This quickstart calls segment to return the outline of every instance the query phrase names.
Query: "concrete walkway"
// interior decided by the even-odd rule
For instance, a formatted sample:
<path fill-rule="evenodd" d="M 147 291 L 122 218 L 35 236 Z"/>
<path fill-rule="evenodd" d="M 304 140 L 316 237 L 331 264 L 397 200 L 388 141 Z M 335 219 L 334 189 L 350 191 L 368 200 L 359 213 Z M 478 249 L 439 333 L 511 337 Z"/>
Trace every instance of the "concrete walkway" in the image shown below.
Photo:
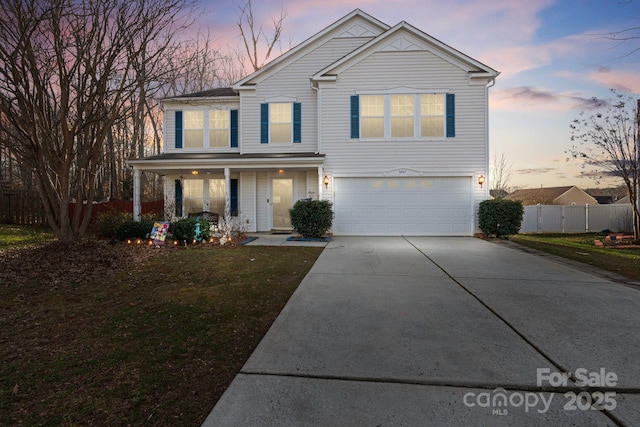
<path fill-rule="evenodd" d="M 503 426 L 575 426 L 640 425 L 640 291 L 546 258 L 505 246 L 473 238 L 336 237 L 330 242 L 260 344 L 202 425 L 207 426 Z M 592 387 L 578 387 L 586 377 Z M 588 410 L 590 402 L 602 409 Z"/>

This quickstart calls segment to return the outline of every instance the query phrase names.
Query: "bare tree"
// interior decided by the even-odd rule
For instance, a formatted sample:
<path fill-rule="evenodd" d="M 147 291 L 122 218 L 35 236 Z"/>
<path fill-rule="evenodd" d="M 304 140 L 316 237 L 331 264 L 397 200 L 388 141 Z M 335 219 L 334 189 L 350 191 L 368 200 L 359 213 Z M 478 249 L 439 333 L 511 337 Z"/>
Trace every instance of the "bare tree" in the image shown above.
<path fill-rule="evenodd" d="M 494 152 L 493 161 L 490 168 L 490 188 L 493 193 L 494 197 L 504 197 L 509 193 L 510 187 L 509 187 L 511 176 L 511 162 L 509 162 L 504 152 L 503 151 L 500 155 Z"/>
<path fill-rule="evenodd" d="M 639 162 L 639 138 L 638 129 L 640 101 L 636 102 L 632 95 L 625 95 L 612 90 L 613 98 L 608 102 L 600 102 L 598 111 L 585 119 L 582 112 L 580 118 L 574 120 L 571 125 L 572 133 L 571 139 L 574 144 L 568 152 L 575 159 L 583 161 L 583 168 L 590 168 L 589 176 L 596 178 L 606 176 L 618 177 L 622 179 L 627 189 L 633 209 L 633 219 L 634 235 L 636 239 L 640 238 L 640 213 L 638 208 Z"/>
<path fill-rule="evenodd" d="M 15 158 L 32 172 L 51 227 L 60 240 L 76 240 L 84 235 L 88 227 L 97 174 L 104 157 L 103 150 L 114 123 L 120 118 L 134 94 L 139 94 L 142 82 L 155 79 L 153 66 L 171 45 L 176 34 L 189 23 L 190 0 L 5 0 L 0 15 L 0 112 L 6 120 L 10 143 L 6 147 Z M 77 203 L 72 215 L 68 204 L 74 199 Z"/>
<path fill-rule="evenodd" d="M 630 56 L 640 51 L 640 47 L 637 42 L 640 38 L 640 26 L 633 26 L 616 31 L 608 32 L 610 33 L 600 34 L 605 38 L 615 42 L 620 45 L 623 45 L 631 43 L 633 44 L 628 52 L 621 56 L 624 57 Z M 616 3 L 618 7 L 629 7 L 634 5 L 634 0 L 620 0 Z M 637 15 L 638 11 L 637 10 L 633 13 Z M 636 7 L 639 3 L 635 3 Z"/>
<path fill-rule="evenodd" d="M 241 35 L 246 52 L 248 58 L 254 71 L 260 69 L 269 59 L 276 44 L 280 41 L 285 20 L 287 13 L 283 7 L 278 18 L 272 18 L 273 32 L 269 37 L 264 31 L 262 25 L 258 26 L 255 22 L 251 0 L 249 0 L 242 6 L 238 6 L 239 11 L 237 24 Z M 260 46 L 264 42 L 264 47 Z M 265 51 L 263 55 L 261 51 Z"/>

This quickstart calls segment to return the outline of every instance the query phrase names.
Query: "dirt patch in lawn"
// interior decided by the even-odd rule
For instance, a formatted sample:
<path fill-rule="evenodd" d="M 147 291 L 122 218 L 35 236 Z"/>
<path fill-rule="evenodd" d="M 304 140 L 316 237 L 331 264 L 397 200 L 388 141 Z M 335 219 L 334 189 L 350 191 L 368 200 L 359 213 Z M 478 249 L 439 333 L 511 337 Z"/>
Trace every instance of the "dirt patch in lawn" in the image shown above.
<path fill-rule="evenodd" d="M 54 242 L 42 246 L 0 251 L 0 357 L 3 361 L 0 371 L 0 417 L 6 425 L 200 425 L 268 329 L 321 252 L 322 248 L 245 246 L 229 249 L 215 249 L 211 246 L 154 249 L 150 247 L 93 241 L 75 244 Z"/>

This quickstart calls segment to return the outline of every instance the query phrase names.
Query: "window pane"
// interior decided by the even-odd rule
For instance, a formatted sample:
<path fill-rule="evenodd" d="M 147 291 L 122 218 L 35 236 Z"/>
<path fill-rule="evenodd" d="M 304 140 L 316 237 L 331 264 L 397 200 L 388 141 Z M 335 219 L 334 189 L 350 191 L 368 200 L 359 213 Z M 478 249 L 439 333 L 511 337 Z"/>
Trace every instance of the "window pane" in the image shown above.
<path fill-rule="evenodd" d="M 210 147 L 219 148 L 224 148 L 229 147 L 229 129 L 221 129 L 219 130 L 210 130 L 210 141 L 209 143 Z"/>
<path fill-rule="evenodd" d="M 414 122 L 413 117 L 393 117 L 391 124 L 391 131 L 392 137 L 414 137 Z"/>
<path fill-rule="evenodd" d="M 204 115 L 203 111 L 184 111 L 183 115 L 184 125 L 184 142 L 183 146 L 186 148 L 199 148 L 203 147 L 204 135 Z"/>
<path fill-rule="evenodd" d="M 384 96 L 380 95 L 368 95 L 366 96 L 361 96 L 361 134 L 362 138 L 384 138 Z"/>
<path fill-rule="evenodd" d="M 220 216 L 224 215 L 225 205 L 225 179 L 209 179 L 209 208 L 210 212 L 219 214 Z"/>
<path fill-rule="evenodd" d="M 421 135 L 425 137 L 440 137 L 444 136 L 444 117 L 440 116 L 434 116 L 432 117 L 422 117 L 421 128 Z"/>
<path fill-rule="evenodd" d="M 361 117 L 380 116 L 384 116 L 384 96 L 361 96 Z"/>
<path fill-rule="evenodd" d="M 421 96 L 421 115 L 444 115 L 444 94 L 425 94 Z"/>
<path fill-rule="evenodd" d="M 270 142 L 275 143 L 288 143 L 292 142 L 292 125 L 289 123 L 282 124 L 271 124 L 271 138 Z"/>
<path fill-rule="evenodd" d="M 184 148 L 199 148 L 203 147 L 203 138 L 204 134 L 203 130 L 189 130 L 185 129 L 184 134 Z"/>
<path fill-rule="evenodd" d="M 384 118 L 365 118 L 363 117 L 361 121 L 361 129 L 363 138 L 384 138 Z"/>
<path fill-rule="evenodd" d="M 184 129 L 204 129 L 204 116 L 202 111 L 183 111 Z"/>
<path fill-rule="evenodd" d="M 444 125 L 445 99 L 444 94 L 423 94 L 421 97 L 421 136 L 426 137 L 444 137 Z"/>
<path fill-rule="evenodd" d="M 391 137 L 414 137 L 414 95 L 391 95 Z"/>
<path fill-rule="evenodd" d="M 200 212 L 203 210 L 203 180 L 198 180 L 186 179 L 183 181 L 184 189 L 184 194 L 185 214 Z"/>
<path fill-rule="evenodd" d="M 269 106 L 270 132 L 270 142 L 275 143 L 292 143 L 292 103 L 271 103 Z"/>

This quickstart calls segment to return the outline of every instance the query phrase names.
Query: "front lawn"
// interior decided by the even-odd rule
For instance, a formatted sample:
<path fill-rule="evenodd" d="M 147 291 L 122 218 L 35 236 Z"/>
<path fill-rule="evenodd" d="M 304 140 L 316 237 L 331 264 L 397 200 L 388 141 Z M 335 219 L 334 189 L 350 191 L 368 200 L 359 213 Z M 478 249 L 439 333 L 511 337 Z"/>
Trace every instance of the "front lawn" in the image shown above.
<path fill-rule="evenodd" d="M 634 280 L 640 280 L 640 249 L 627 249 L 608 247 L 598 247 L 594 245 L 594 240 L 603 238 L 603 234 L 521 234 L 510 237 L 510 240 L 535 249 L 555 255 L 578 261 L 620 274 Z"/>
<path fill-rule="evenodd" d="M 54 234 L 46 227 L 32 227 L 4 224 L 0 224 L 0 250 L 15 247 L 44 243 L 45 242 L 54 240 L 55 238 Z"/>
<path fill-rule="evenodd" d="M 200 425 L 268 329 L 321 252 L 321 248 L 244 246 L 228 249 L 215 249 L 211 246 L 154 249 L 146 246 L 94 242 L 75 244 L 54 242 L 38 246 L 0 252 L 0 425 Z"/>

